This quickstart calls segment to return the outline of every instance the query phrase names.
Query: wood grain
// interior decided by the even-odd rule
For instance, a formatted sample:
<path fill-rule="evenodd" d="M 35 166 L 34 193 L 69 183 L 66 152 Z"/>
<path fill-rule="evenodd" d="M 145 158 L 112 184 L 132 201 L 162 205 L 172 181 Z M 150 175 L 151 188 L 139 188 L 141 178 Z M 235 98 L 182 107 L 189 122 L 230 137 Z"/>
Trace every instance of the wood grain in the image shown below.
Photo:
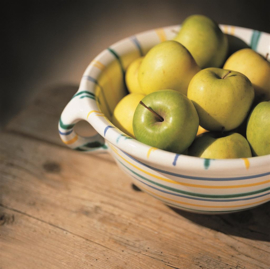
<path fill-rule="evenodd" d="M 58 124 L 62 111 L 77 91 L 79 86 L 77 85 L 62 84 L 60 85 L 52 86 L 39 92 L 31 103 L 7 124 L 5 130 L 19 134 L 31 138 L 33 138 L 63 147 L 67 147 L 60 139 L 58 131 Z M 97 133 L 86 121 L 82 121 L 75 125 L 75 131 L 82 136 L 91 136 Z M 100 157 L 112 161 L 112 158 L 107 154 L 99 154 Z"/>
<path fill-rule="evenodd" d="M 15 117 L 9 122 L 5 129 L 11 131 L 22 133 L 26 135 L 33 136 L 42 140 L 46 141 L 63 146 L 58 133 L 58 122 L 61 114 L 64 108 L 78 89 L 78 85 L 70 85 L 59 85 L 50 87 L 39 92 L 32 102 L 23 110 Z"/>
<path fill-rule="evenodd" d="M 108 154 L 87 155 L 68 149 L 60 140 L 57 129 L 58 120 L 64 107 L 77 90 L 77 85 L 60 85 L 40 92 L 36 99 L 10 122 L 5 131 L 0 134 L 0 269 L 27 268 L 134 268 L 205 268 L 209 269 L 226 268 L 244 269 L 270 268 L 270 202 L 251 210 L 233 214 L 215 216 L 194 214 L 170 208 L 148 195 L 133 187 L 130 180 L 117 166 Z M 84 135 L 94 133 L 89 125 L 82 124 L 76 129 Z"/>
<path fill-rule="evenodd" d="M 269 203 L 255 209 L 236 214 L 217 216 L 196 215 L 173 210 L 146 194 L 134 190 L 129 180 L 113 162 L 104 160 L 92 155 L 86 155 L 30 138 L 7 132 L 1 134 L 0 140 L 5 142 L 0 144 L 0 188 L 1 192 L 0 199 L 0 243 L 2 268 L 168 268 L 269 268 L 270 260 Z"/>

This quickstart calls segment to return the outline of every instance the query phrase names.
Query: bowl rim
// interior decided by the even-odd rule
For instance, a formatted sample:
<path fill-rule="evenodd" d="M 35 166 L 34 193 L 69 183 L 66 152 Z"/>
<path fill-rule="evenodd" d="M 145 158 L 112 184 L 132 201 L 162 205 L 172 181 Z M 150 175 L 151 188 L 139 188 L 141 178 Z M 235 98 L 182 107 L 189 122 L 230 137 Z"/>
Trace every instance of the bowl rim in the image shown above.
<path fill-rule="evenodd" d="M 211 171 L 219 171 L 222 169 L 230 167 L 230 171 L 242 170 L 246 170 L 249 168 L 254 168 L 256 169 L 268 166 L 270 169 L 270 155 L 251 157 L 247 158 L 227 159 L 208 159 L 170 152 L 160 149 L 156 149 L 128 136 L 116 127 L 107 118 L 101 117 L 92 118 L 88 120 L 96 131 L 108 142 L 109 146 L 112 145 L 128 155 L 140 160 L 157 166 L 174 168 L 186 170 L 190 168 L 195 171 L 205 171 L 206 169 L 205 163 L 209 160 L 214 161 L 215 166 L 211 166 Z M 136 38 L 153 33 L 156 29 L 151 29 L 125 38 L 111 45 L 109 48 L 116 48 L 122 46 L 126 43 L 130 42 L 131 38 L 138 37 Z M 107 58 L 112 56 L 108 49 L 105 49 L 94 58 L 93 61 L 108 62 Z M 82 77 L 87 76 L 92 75 L 98 79 L 99 74 L 94 69 L 95 67 L 89 64 Z M 234 27 L 234 29 L 249 31 L 257 31 L 249 28 L 220 24 L 221 28 L 227 28 Z M 181 26 L 179 23 L 178 25 L 166 26 L 160 29 L 167 31 L 178 30 Z M 90 92 L 95 93 L 95 87 L 91 85 L 86 86 Z M 95 100 L 95 106 L 92 102 L 88 104 L 94 109 L 99 109 Z M 266 35 L 270 39 L 270 34 L 265 32 L 260 31 L 261 35 Z M 119 142 L 121 137 L 124 138 Z M 83 83 L 83 78 L 82 78 L 81 83 Z"/>

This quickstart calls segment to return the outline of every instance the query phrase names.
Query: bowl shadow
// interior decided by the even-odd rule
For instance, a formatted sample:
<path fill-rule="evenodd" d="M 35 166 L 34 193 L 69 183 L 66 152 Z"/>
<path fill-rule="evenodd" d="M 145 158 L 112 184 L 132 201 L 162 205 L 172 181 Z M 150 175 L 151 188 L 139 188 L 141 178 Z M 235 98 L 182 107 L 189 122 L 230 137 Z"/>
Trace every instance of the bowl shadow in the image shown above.
<path fill-rule="evenodd" d="M 270 202 L 266 203 L 250 209 L 234 213 L 221 214 L 215 215 L 205 214 L 201 214 L 189 212 L 168 206 L 171 210 L 192 222 L 196 224 L 228 235 L 232 235 L 249 239 L 270 242 L 270 231 L 269 227 L 270 219 Z M 141 191 L 135 184 L 131 184 L 134 191 Z"/>
<path fill-rule="evenodd" d="M 235 52 L 241 49 L 247 48 L 251 48 L 250 47 L 246 42 L 239 38 L 235 36 L 228 34 L 226 34 L 228 40 L 228 44 L 229 50 L 228 48 L 227 58 Z"/>
<path fill-rule="evenodd" d="M 207 215 L 188 212 L 178 209 L 170 207 L 169 208 L 178 214 L 187 219 L 199 225 L 228 235 L 232 235 L 254 240 L 270 242 L 270 231 L 269 227 L 270 219 L 270 201 L 264 204 L 251 209 L 235 213 L 224 214 L 216 215 Z"/>

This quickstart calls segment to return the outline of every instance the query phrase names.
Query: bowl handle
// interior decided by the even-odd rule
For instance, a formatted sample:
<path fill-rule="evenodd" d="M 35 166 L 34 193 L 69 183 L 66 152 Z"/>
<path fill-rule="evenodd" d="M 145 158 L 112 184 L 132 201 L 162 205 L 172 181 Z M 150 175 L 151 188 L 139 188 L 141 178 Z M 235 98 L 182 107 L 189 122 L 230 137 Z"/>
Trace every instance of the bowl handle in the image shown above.
<path fill-rule="evenodd" d="M 89 104 L 86 99 L 75 98 L 78 94 L 77 92 L 73 97 L 66 106 L 63 111 L 60 117 L 58 125 L 58 129 L 60 137 L 63 143 L 72 149 L 83 152 L 92 153 L 105 152 L 109 151 L 104 138 L 98 133 L 96 135 L 89 137 L 83 137 L 79 135 L 75 132 L 74 127 L 78 122 L 82 120 L 86 120 L 91 125 L 86 116 L 86 111 L 89 110 Z"/>

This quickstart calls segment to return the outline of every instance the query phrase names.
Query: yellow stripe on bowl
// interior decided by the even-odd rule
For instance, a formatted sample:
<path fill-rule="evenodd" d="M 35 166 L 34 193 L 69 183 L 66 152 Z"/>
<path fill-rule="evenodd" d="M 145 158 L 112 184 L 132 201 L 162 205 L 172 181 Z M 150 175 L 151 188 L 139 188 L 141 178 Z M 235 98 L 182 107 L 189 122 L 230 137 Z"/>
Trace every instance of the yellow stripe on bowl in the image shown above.
<path fill-rule="evenodd" d="M 87 115 L 87 120 L 91 114 L 94 113 L 95 113 L 96 116 L 106 117 L 105 116 L 101 111 L 94 110 L 91 110 Z"/>
<path fill-rule="evenodd" d="M 156 175 L 145 170 L 135 165 L 126 159 L 121 155 L 119 154 L 117 149 L 113 146 L 111 145 L 112 150 L 123 160 L 130 165 L 136 169 L 144 173 L 145 174 L 160 180 L 163 181 L 174 184 L 191 187 L 197 188 L 216 189 L 220 189 L 245 188 L 249 187 L 258 186 L 270 183 L 270 180 L 261 181 L 259 182 L 246 184 L 232 185 L 227 185 L 223 186 L 217 185 L 204 185 L 187 183 L 179 182 L 166 178 Z"/>
<path fill-rule="evenodd" d="M 78 140 L 78 136 L 76 134 L 76 136 L 69 140 L 66 140 L 66 141 L 62 139 L 62 142 L 67 145 L 68 145 L 72 144 Z"/>
<path fill-rule="evenodd" d="M 217 205 L 208 205 L 196 204 L 180 201 L 163 196 L 153 192 L 141 186 L 141 184 L 138 185 L 140 185 L 139 188 L 153 196 L 158 197 L 163 200 L 165 200 L 178 204 L 186 205 L 195 207 L 204 208 L 220 208 L 224 209 L 229 208 L 239 208 L 253 206 L 261 204 L 265 202 L 269 201 L 269 199 L 262 199 L 262 200 L 251 203 L 242 204 L 234 205 L 223 205 L 225 206 Z"/>
<path fill-rule="evenodd" d="M 168 40 L 167 39 L 166 34 L 163 28 L 158 28 L 160 29 L 156 29 L 155 31 L 159 38 L 161 42 Z"/>

